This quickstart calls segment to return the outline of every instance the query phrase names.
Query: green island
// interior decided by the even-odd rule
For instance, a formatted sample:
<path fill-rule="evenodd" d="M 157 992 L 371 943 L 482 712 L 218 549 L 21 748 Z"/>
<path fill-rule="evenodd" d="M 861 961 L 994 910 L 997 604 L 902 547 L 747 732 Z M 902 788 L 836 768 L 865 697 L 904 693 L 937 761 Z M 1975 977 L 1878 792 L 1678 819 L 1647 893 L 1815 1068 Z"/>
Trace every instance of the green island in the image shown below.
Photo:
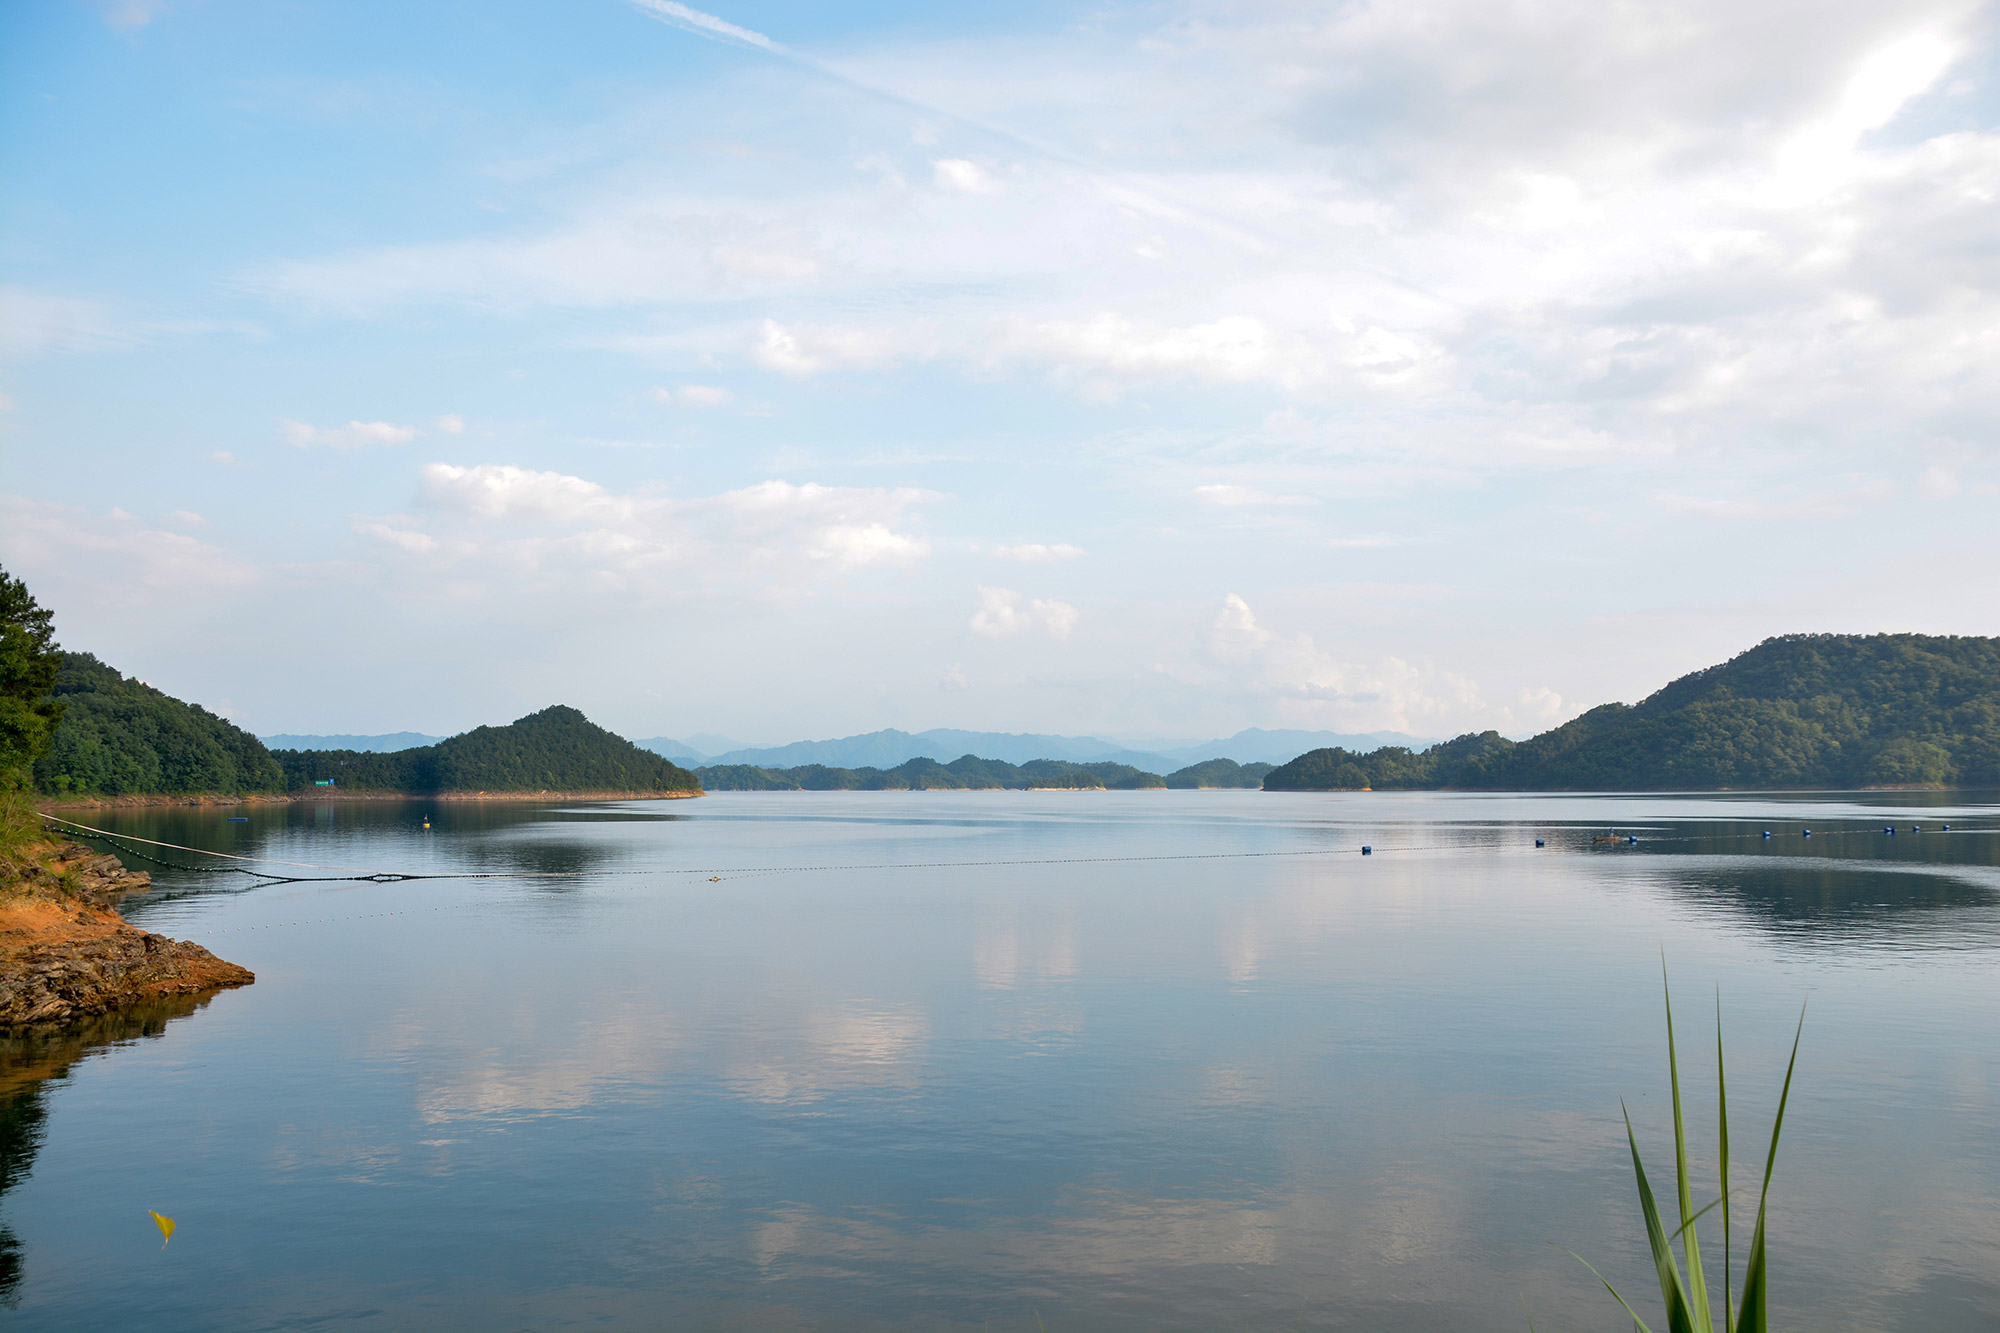
<path fill-rule="evenodd" d="M 1777 636 L 1719 665 L 1679 678 L 1635 705 L 1606 704 L 1554 730 L 1517 743 L 1492 731 L 1465 735 L 1419 752 L 1396 746 L 1365 753 L 1316 749 L 1269 772 L 1262 783 L 1266 791 L 1389 789 L 1606 790 L 1825 789 L 2000 785 L 2000 639 L 1988 637 L 1824 634 Z"/>
<path fill-rule="evenodd" d="M 355 793 L 463 795 L 527 794 L 693 796 L 703 790 L 695 774 L 598 726 L 574 708 L 555 705 L 502 726 L 482 726 L 432 745 L 391 752 L 339 750 L 279 750 L 273 756 L 283 772 L 286 791 L 308 795 L 325 789 Z"/>

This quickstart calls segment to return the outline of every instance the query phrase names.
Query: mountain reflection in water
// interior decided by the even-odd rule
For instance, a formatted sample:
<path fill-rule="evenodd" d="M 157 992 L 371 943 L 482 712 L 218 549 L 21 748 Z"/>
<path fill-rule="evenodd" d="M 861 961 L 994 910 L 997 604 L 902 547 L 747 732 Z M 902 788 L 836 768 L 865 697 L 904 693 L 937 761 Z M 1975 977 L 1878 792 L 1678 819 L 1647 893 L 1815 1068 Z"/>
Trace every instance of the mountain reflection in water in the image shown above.
<path fill-rule="evenodd" d="M 0 1303 L 13 1304 L 22 1278 L 23 1256 L 21 1244 L 5 1220 L 7 1195 L 28 1176 L 47 1129 L 46 1084 L 65 1078 L 76 1063 L 100 1048 L 163 1035 L 172 1021 L 191 1015 L 208 1003 L 213 994 L 175 997 L 61 1025 L 0 1029 Z"/>
<path fill-rule="evenodd" d="M 515 1327 L 967 1328 L 1140 1328 L 1494 1329 L 1606 1327 L 1608 1297 L 1553 1241 L 1583 1251 L 1622 1287 L 1649 1281 L 1619 1102 L 1656 1160 L 1669 1142 L 1658 987 L 1663 950 L 1677 983 L 1688 1097 L 1706 1107 L 1717 991 L 1730 1032 L 1731 1111 L 1748 1141 L 1766 1125 L 1801 1002 L 1811 1003 L 1772 1204 L 1773 1307 L 1790 1327 L 1951 1331 L 2000 1323 L 2000 967 L 2000 818 L 1984 798 L 1888 793 L 1791 798 L 1417 793 L 733 793 L 684 802 L 552 808 L 356 802 L 262 809 L 232 826 L 217 812 L 107 812 L 141 836 L 293 861 L 425 874 L 504 872 L 527 878 L 241 885 L 165 871 L 129 915 L 255 968 L 260 979 L 151 1041 L 93 1057 L 43 1099 L 35 1170 L 6 1194 L 7 1221 L 29 1254 L 10 1328 Z M 144 1209 L 182 1210 L 166 1256 Z"/>

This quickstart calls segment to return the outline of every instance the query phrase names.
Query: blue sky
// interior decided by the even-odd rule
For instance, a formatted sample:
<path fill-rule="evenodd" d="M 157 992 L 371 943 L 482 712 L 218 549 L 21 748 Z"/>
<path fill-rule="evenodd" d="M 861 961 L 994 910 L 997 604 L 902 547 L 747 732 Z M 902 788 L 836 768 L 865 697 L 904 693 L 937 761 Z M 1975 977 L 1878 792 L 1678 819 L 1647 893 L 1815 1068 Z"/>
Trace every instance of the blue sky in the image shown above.
<path fill-rule="evenodd" d="M 0 15 L 0 559 L 56 610 L 61 639 L 260 731 L 451 731 L 565 701 L 631 736 L 716 733 L 764 743 L 898 725 L 1198 738 L 1251 726 L 1526 734 L 1788 631 L 1995 632 L 2000 151 L 1992 7 L 1909 3 L 927 5 L 375 4 L 29 0 Z"/>

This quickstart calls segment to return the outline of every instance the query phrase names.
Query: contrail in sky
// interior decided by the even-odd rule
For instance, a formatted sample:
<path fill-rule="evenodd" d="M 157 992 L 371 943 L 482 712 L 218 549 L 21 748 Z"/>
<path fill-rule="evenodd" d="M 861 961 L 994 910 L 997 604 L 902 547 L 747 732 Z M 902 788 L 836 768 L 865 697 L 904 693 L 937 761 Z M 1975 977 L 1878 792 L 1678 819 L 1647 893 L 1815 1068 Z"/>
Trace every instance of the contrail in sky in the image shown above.
<path fill-rule="evenodd" d="M 1295 248 L 1290 244 L 1232 219 L 1216 217 L 1208 211 L 1167 196 L 1151 183 L 1142 183 L 1128 173 L 1108 169 L 1049 144 L 976 117 L 925 102 L 881 85 L 866 82 L 764 35 L 673 0 L 627 0 L 635 8 L 650 17 L 707 39 L 756 50 L 804 68 L 844 85 L 922 113 L 953 120 L 1089 174 L 1117 192 L 1234 243 L 1260 251 Z"/>
<path fill-rule="evenodd" d="M 730 23 L 718 17 L 670 0 L 629 0 L 637 7 L 662 21 L 697 34 L 796 58 L 794 54 L 764 35 Z"/>

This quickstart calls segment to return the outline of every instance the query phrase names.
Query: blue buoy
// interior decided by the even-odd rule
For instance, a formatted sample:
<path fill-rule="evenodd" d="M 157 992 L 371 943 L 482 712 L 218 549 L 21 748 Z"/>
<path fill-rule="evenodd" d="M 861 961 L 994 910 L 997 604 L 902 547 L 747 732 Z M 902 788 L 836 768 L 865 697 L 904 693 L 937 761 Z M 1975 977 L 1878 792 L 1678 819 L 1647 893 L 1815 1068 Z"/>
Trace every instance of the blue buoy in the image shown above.
<path fill-rule="evenodd" d="M 1767 830 L 1762 832 L 1761 837 L 1765 839 L 1768 839 L 1772 837 L 1771 831 Z"/>
<path fill-rule="evenodd" d="M 1534 844 L 1536 848 L 1541 848 L 1545 846 L 1545 842 L 1543 839 L 1537 838 Z"/>
<path fill-rule="evenodd" d="M 1636 845 L 1638 838 L 1634 835 L 1628 835 L 1626 840 L 1629 845 Z"/>
<path fill-rule="evenodd" d="M 249 822 L 248 817 L 240 816 L 227 817 L 227 822 Z"/>
<path fill-rule="evenodd" d="M 1942 826 L 1945 831 L 1949 831 L 1951 828 L 1950 824 L 1947 823 Z"/>
<path fill-rule="evenodd" d="M 1894 836 L 1897 831 L 1894 825 L 1885 828 L 1885 832 L 1887 835 Z"/>
<path fill-rule="evenodd" d="M 1812 835 L 1812 831 L 1808 828 L 1803 830 L 1803 836 L 1808 838 Z"/>
<path fill-rule="evenodd" d="M 1367 845 L 1363 845 L 1360 850 L 1363 856 L 1372 855 L 1372 846 Z"/>

